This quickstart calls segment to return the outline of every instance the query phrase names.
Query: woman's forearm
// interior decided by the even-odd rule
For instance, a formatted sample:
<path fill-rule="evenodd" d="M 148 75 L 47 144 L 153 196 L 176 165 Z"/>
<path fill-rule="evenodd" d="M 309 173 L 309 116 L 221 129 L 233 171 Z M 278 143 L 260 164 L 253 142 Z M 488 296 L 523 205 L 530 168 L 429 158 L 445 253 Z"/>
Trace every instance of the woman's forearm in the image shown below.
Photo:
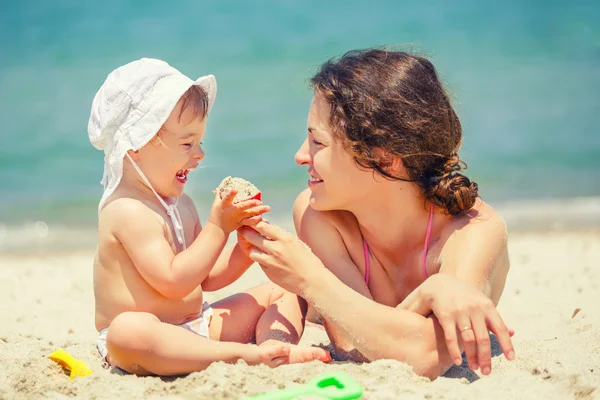
<path fill-rule="evenodd" d="M 431 314 L 432 310 L 431 305 L 431 297 L 429 289 L 428 291 L 429 280 L 427 280 L 413 290 L 397 307 L 399 309 L 412 312 L 426 317 Z"/>
<path fill-rule="evenodd" d="M 333 358 L 339 361 L 365 362 L 369 361 L 354 345 L 351 339 L 345 337 L 336 326 L 335 324 L 331 323 L 325 318 L 321 316 L 323 324 L 333 347 L 333 351 L 332 354 Z"/>
<path fill-rule="evenodd" d="M 354 349 L 369 360 L 386 359 L 394 359 L 405 362 L 412 366 L 418 374 L 434 378 L 440 375 L 451 363 L 445 345 L 443 332 L 434 317 L 426 318 L 413 312 L 381 305 L 359 294 L 344 284 L 329 271 L 325 271 L 306 285 L 302 294 L 330 325 L 337 329 L 343 338 L 351 341 Z M 351 355 L 353 351 L 344 346 L 346 351 L 350 350 Z"/>

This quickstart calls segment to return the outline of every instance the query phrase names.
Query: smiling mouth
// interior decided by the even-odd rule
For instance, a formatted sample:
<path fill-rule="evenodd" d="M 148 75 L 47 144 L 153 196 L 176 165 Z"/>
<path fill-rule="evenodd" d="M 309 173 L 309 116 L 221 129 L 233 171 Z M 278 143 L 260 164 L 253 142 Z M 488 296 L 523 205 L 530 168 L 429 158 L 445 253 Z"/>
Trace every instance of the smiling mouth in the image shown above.
<path fill-rule="evenodd" d="M 176 175 L 176 178 L 179 182 L 184 183 L 187 181 L 187 177 L 191 169 L 185 169 L 183 170 L 179 170 Z"/>
<path fill-rule="evenodd" d="M 317 178 L 312 175 L 309 174 L 309 182 L 308 180 L 309 185 L 314 184 L 322 183 L 324 181 L 321 179 Z"/>

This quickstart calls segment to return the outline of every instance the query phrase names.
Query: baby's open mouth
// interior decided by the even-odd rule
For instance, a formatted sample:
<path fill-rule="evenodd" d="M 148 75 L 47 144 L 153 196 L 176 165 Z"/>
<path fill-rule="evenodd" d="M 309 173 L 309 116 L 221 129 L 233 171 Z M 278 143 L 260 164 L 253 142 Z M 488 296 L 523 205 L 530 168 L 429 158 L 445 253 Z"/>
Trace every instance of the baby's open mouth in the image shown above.
<path fill-rule="evenodd" d="M 179 170 L 176 175 L 176 179 L 182 183 L 185 183 L 187 180 L 187 176 L 191 170 L 190 169 L 187 169 L 183 170 Z"/>

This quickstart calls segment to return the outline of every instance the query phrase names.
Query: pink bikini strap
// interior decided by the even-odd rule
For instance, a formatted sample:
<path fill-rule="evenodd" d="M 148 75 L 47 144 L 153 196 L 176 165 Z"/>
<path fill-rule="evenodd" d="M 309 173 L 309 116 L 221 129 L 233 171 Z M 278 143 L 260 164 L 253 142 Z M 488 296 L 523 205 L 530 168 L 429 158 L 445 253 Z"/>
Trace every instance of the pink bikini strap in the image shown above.
<path fill-rule="evenodd" d="M 365 268 L 365 281 L 368 286 L 369 281 L 370 269 L 370 263 L 369 248 L 367 243 L 365 239 L 363 237 L 363 247 L 366 267 Z"/>
<path fill-rule="evenodd" d="M 426 259 L 428 251 L 429 244 L 432 227 L 433 217 L 434 208 L 432 203 L 430 208 L 430 212 L 426 234 L 422 260 L 422 267 L 423 273 L 426 279 L 429 277 L 427 273 L 426 266 Z"/>

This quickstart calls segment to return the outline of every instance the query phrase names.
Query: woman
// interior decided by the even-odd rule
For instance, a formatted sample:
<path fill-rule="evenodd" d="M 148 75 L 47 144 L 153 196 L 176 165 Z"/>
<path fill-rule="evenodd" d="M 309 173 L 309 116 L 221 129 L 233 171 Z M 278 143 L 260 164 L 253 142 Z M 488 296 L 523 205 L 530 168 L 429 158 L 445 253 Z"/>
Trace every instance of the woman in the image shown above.
<path fill-rule="evenodd" d="M 458 155 L 461 139 L 461 126 L 433 66 L 427 59 L 402 52 L 367 50 L 349 52 L 338 60 L 326 62 L 312 79 L 314 94 L 308 117 L 308 137 L 296 155 L 297 164 L 308 166 L 309 188 L 298 196 L 294 208 L 294 218 L 297 234 L 312 250 L 313 254 L 295 236 L 264 222 L 244 231 L 243 236 L 254 245 L 251 258 L 260 264 L 271 280 L 306 299 L 320 315 L 339 359 L 354 360 L 396 359 L 411 364 L 418 374 L 434 378 L 443 373 L 452 363 L 461 364 L 461 349 L 465 350 L 470 367 L 486 375 L 491 371 L 490 331 L 495 333 L 506 357 L 514 360 L 511 336 L 495 307 L 501 296 L 509 267 L 506 227 L 502 218 L 478 196 L 478 185 L 459 172 L 464 165 Z"/>

